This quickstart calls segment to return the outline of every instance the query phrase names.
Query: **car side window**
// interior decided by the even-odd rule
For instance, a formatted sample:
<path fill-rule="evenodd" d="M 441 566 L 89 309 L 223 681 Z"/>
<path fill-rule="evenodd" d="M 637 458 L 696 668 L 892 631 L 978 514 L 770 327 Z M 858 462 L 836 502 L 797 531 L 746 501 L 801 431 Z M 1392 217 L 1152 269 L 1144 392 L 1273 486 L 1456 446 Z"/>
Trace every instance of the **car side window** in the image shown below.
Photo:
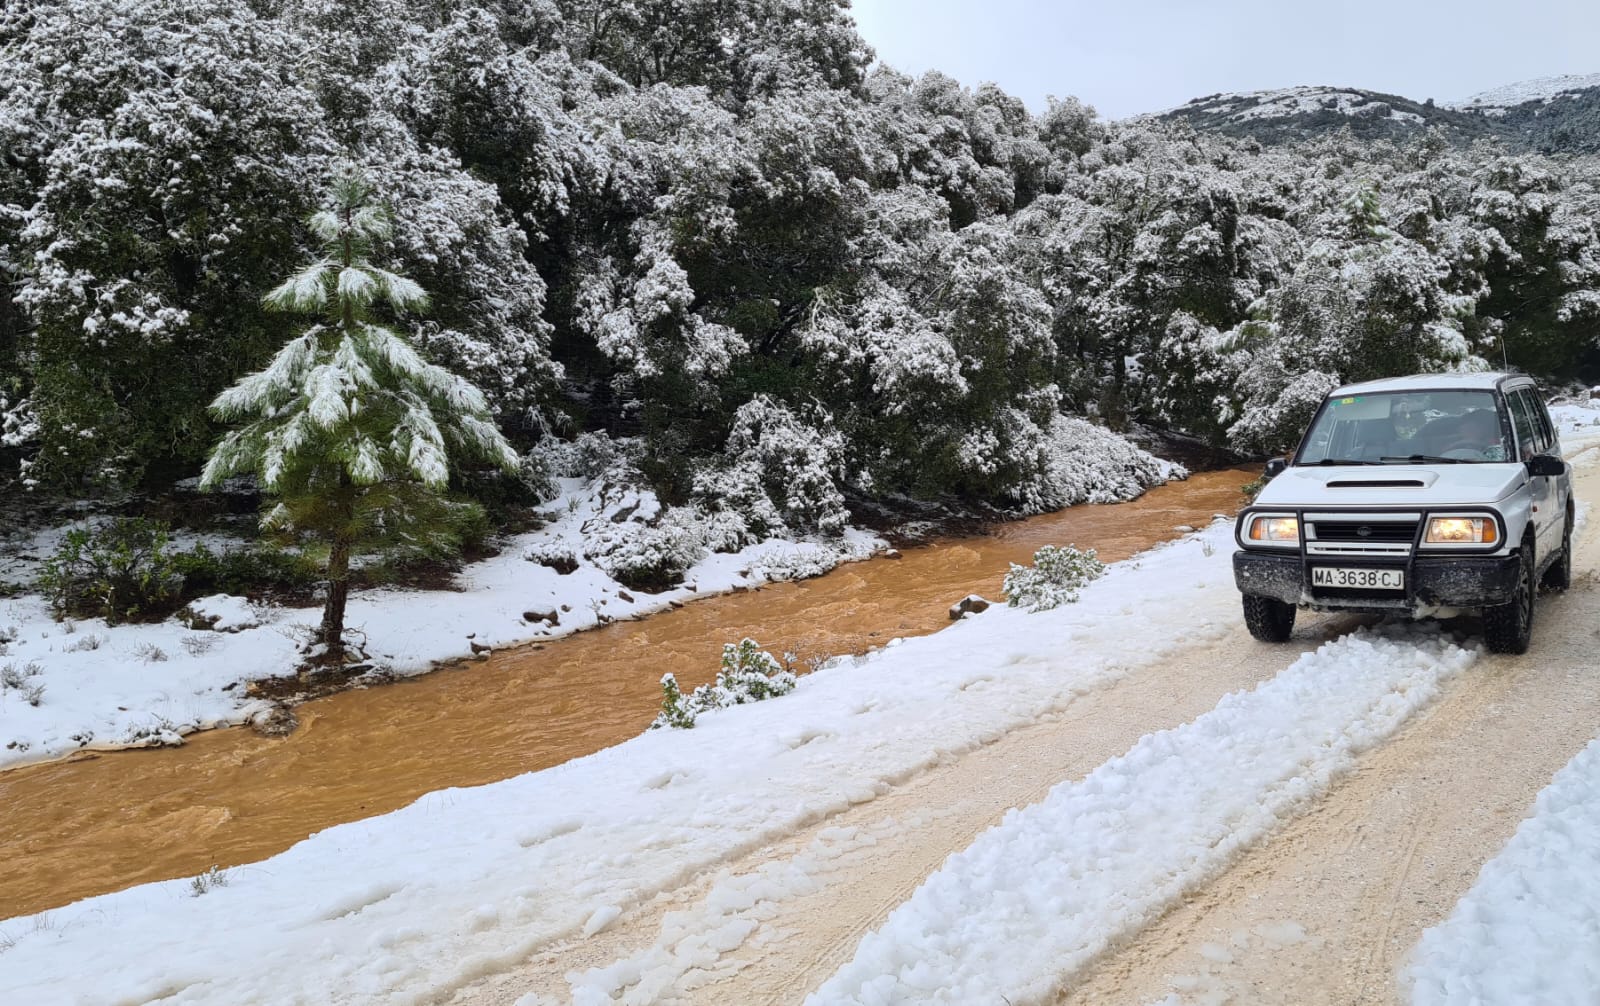
<path fill-rule="evenodd" d="M 1530 388 L 1523 388 L 1519 393 L 1523 398 L 1535 436 L 1536 444 L 1536 453 L 1546 453 L 1553 449 L 1555 442 L 1553 432 L 1546 416 L 1543 404 L 1535 391 Z"/>
<path fill-rule="evenodd" d="M 1542 450 L 1539 426 L 1530 409 L 1526 391 L 1519 389 L 1508 396 L 1513 425 L 1517 439 L 1520 459 L 1526 461 Z"/>
<path fill-rule="evenodd" d="M 1546 451 L 1553 451 L 1557 445 L 1558 439 L 1554 426 L 1545 403 L 1540 397 L 1530 392 L 1530 398 L 1534 415 L 1543 432 L 1543 437 Z"/>

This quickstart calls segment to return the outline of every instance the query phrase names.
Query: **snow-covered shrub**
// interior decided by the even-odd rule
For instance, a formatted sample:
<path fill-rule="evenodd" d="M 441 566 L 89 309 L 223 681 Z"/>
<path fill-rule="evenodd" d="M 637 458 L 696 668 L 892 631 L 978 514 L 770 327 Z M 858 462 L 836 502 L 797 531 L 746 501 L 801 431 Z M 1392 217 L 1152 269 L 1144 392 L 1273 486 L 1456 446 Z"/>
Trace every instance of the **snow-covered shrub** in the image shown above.
<path fill-rule="evenodd" d="M 20 666 L 10 663 L 0 666 L 0 691 L 11 690 L 24 690 L 28 685 L 28 678 L 38 676 L 43 670 L 35 661 L 28 664 Z"/>
<path fill-rule="evenodd" d="M 1061 547 L 1046 545 L 1035 553 L 1033 567 L 1012 563 L 1004 581 L 1003 588 L 1011 607 L 1026 606 L 1033 612 L 1048 610 L 1077 600 L 1082 588 L 1104 573 L 1105 567 L 1097 558 L 1095 549 L 1081 551 L 1074 546 Z"/>
<path fill-rule="evenodd" d="M 603 432 L 584 432 L 571 441 L 553 440 L 539 446 L 551 474 L 560 477 L 590 479 L 597 477 L 621 462 L 627 462 L 637 457 L 638 444 L 631 441 L 611 438 Z"/>
<path fill-rule="evenodd" d="M 774 581 L 801 580 L 823 575 L 838 566 L 847 555 L 840 549 L 811 545 L 806 545 L 798 548 L 780 547 L 770 548 L 757 557 L 754 564 L 767 579 Z"/>
<path fill-rule="evenodd" d="M 99 649 L 105 640 L 100 636 L 92 633 L 77 640 L 66 648 L 66 652 L 72 653 L 85 652 L 91 652 Z"/>
<path fill-rule="evenodd" d="M 708 550 L 718 553 L 733 553 L 757 540 L 751 532 L 745 517 L 739 511 L 728 509 L 718 509 L 701 516 L 701 535 L 703 543 Z"/>
<path fill-rule="evenodd" d="M 214 889 L 228 886 L 229 879 L 228 872 L 215 865 L 208 870 L 196 876 L 191 879 L 190 892 L 190 897 L 200 897 Z"/>
<path fill-rule="evenodd" d="M 690 705 L 689 698 L 683 695 L 674 675 L 668 671 L 661 679 L 663 698 L 661 710 L 649 729 L 658 729 L 666 727 L 681 729 L 688 729 L 694 727 L 697 710 Z"/>
<path fill-rule="evenodd" d="M 768 495 L 755 466 L 720 462 L 701 467 L 694 476 L 693 493 L 714 514 L 723 515 L 717 526 L 732 551 L 767 538 L 787 534 L 789 530 L 778 507 Z"/>
<path fill-rule="evenodd" d="M 579 560 L 570 548 L 557 542 L 540 542 L 524 556 L 529 561 L 553 569 L 560 575 L 570 574 L 578 568 Z"/>
<path fill-rule="evenodd" d="M 736 644 L 725 644 L 717 678 L 714 684 L 699 686 L 687 696 L 683 695 L 673 675 L 669 673 L 662 678 L 663 700 L 662 709 L 650 728 L 692 728 L 701 713 L 734 705 L 745 704 L 788 694 L 796 685 L 796 676 L 749 637 Z"/>
<path fill-rule="evenodd" d="M 1055 417 L 1042 441 L 1037 475 L 1014 493 L 1024 512 L 1045 512 L 1082 503 L 1111 503 L 1133 499 L 1152 486 L 1187 477 L 1188 471 L 1181 465 L 1155 457 L 1114 432 L 1083 419 L 1061 415 Z"/>
<path fill-rule="evenodd" d="M 666 590 L 681 581 L 683 573 L 702 558 L 706 552 L 694 512 L 691 508 L 674 507 L 666 510 L 655 524 L 632 520 L 602 524 L 588 534 L 584 554 L 609 575 L 630 588 L 648 592 Z"/>
<path fill-rule="evenodd" d="M 219 643 L 219 638 L 214 634 L 193 634 L 182 637 L 180 642 L 185 651 L 191 656 L 198 657 L 209 653 Z"/>
<path fill-rule="evenodd" d="M 120 519 L 96 528 L 77 528 L 67 533 L 41 571 L 37 582 L 57 617 L 103 617 L 108 623 L 166 615 L 179 599 L 183 578 L 167 548 L 170 539 L 166 527 L 144 519 Z"/>
<path fill-rule="evenodd" d="M 818 407 L 811 422 L 803 419 L 789 408 L 765 395 L 758 395 L 736 410 L 722 464 L 698 473 L 694 490 L 712 506 L 737 511 L 757 539 L 794 532 L 841 533 L 850 518 L 836 480 L 842 477 L 844 440 L 832 425 L 832 417 Z"/>

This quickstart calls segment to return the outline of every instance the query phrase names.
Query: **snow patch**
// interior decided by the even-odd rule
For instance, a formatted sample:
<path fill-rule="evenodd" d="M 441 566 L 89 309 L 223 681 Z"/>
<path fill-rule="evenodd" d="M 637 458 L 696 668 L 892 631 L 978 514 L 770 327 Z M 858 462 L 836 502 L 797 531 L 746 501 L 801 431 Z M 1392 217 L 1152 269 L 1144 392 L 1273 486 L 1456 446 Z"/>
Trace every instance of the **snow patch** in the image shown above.
<path fill-rule="evenodd" d="M 1525 1004 L 1590 1004 L 1600 983 L 1600 845 L 1594 838 L 1600 834 L 1600 739 L 1584 748 L 1536 798 L 1532 815 L 1521 824 L 1505 848 L 1482 868 L 1477 881 L 1444 922 L 1422 933 L 1407 973 L 1412 1003 L 1420 1006 L 1519 1006 Z"/>

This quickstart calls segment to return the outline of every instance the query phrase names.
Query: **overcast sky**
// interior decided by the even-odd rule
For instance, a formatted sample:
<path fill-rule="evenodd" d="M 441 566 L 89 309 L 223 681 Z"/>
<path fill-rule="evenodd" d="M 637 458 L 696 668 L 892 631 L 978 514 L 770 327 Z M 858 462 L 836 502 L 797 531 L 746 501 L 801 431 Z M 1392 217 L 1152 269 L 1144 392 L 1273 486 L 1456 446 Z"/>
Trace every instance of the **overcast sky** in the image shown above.
<path fill-rule="evenodd" d="M 1600 73 L 1600 0 L 1325 0 L 1315 4 L 1285 0 L 985 0 L 853 0 L 860 32 L 885 63 L 913 74 L 936 68 L 970 86 L 991 80 L 1038 111 L 1047 95 L 1074 95 L 1096 107 L 1105 119 L 1163 110 L 1207 94 L 1309 84 L 1353 86 L 1424 100 L 1456 100 L 1499 85 L 1541 76 Z"/>

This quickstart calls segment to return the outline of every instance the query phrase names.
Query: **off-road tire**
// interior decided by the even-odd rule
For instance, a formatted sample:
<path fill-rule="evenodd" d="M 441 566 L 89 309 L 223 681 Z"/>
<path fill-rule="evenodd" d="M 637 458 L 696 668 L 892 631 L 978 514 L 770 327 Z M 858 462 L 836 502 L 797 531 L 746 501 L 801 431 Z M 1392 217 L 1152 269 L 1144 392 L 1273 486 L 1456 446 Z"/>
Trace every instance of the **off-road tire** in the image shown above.
<path fill-rule="evenodd" d="M 1560 553 L 1545 571 L 1540 582 L 1541 588 L 1548 591 L 1564 592 L 1570 588 L 1572 579 L 1572 564 L 1573 556 L 1572 535 L 1574 522 L 1572 513 L 1569 509 L 1566 519 L 1564 534 Z"/>
<path fill-rule="evenodd" d="M 1296 616 L 1296 606 L 1273 598 L 1256 595 L 1243 594 L 1243 611 L 1246 624 L 1252 636 L 1257 640 L 1270 643 L 1281 643 L 1290 639 Z"/>
<path fill-rule="evenodd" d="M 1486 608 L 1483 615 L 1485 644 L 1492 653 L 1525 654 L 1530 645 L 1534 611 L 1535 594 L 1534 581 L 1534 553 L 1531 539 L 1524 539 L 1520 554 L 1517 592 L 1513 600 L 1507 603 Z"/>

